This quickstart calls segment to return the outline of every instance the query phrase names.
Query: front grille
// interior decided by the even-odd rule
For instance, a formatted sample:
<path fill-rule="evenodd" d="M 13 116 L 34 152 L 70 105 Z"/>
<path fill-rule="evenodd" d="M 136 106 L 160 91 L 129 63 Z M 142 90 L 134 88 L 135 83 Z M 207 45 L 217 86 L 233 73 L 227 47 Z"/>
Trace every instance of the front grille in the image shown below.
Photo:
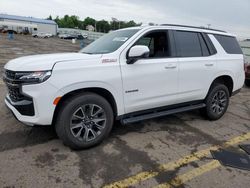
<path fill-rule="evenodd" d="M 13 71 L 5 70 L 5 72 L 4 73 L 7 78 L 10 79 L 14 80 L 15 78 L 15 74 L 17 74 Z"/>
<path fill-rule="evenodd" d="M 7 85 L 9 96 L 11 99 L 11 100 L 15 102 L 24 100 L 25 96 L 23 96 L 20 92 L 20 88 L 9 86 Z"/>
<path fill-rule="evenodd" d="M 25 96 L 21 94 L 20 90 L 21 88 L 21 83 L 18 79 L 17 77 L 18 73 L 13 71 L 8 70 L 4 70 L 4 72 L 3 79 L 6 84 L 8 91 L 10 99 L 14 102 L 16 102 L 24 100 Z"/>

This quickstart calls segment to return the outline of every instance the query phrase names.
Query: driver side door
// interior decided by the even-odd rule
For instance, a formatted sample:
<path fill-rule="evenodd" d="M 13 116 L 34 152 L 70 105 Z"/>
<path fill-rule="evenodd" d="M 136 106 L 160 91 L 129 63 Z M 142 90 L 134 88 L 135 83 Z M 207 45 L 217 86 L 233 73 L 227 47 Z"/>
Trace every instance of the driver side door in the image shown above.
<path fill-rule="evenodd" d="M 145 34 L 138 39 L 131 47 L 137 45 L 144 45 L 148 46 L 150 50 L 150 54 L 148 58 L 139 59 L 133 64 L 126 64 L 126 53 L 130 50 L 122 54 L 121 63 L 121 69 L 123 84 L 124 101 L 125 111 L 127 113 L 160 107 L 170 105 L 176 103 L 176 98 L 178 91 L 178 75 L 179 71 L 178 58 L 175 57 L 175 53 L 173 44 L 173 39 L 170 31 L 162 30 L 157 31 L 151 31 Z"/>

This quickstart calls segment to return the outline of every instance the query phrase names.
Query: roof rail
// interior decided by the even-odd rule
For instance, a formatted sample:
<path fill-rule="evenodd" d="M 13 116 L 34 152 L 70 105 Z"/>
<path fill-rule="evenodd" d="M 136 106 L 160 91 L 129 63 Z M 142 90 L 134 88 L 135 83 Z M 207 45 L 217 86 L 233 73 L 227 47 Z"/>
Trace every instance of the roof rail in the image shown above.
<path fill-rule="evenodd" d="M 202 29 L 214 31 L 222 32 L 227 33 L 226 31 L 215 29 L 202 27 L 201 25 L 201 27 L 193 26 L 184 25 L 172 24 L 161 24 L 161 26 L 171 26 L 184 27 L 189 28 Z"/>

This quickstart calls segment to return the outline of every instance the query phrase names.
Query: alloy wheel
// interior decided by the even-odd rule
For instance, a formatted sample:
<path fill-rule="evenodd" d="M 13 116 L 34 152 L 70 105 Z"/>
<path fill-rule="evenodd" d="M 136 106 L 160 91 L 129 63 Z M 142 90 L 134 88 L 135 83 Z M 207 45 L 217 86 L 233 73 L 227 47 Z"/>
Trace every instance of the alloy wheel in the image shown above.
<path fill-rule="evenodd" d="M 73 136 L 77 139 L 82 142 L 89 142 L 95 140 L 103 131 L 106 125 L 106 123 L 107 119 L 106 114 L 102 107 L 99 106 L 95 104 L 87 104 L 78 108 L 73 114 L 71 118 L 70 126 L 70 130 Z"/>
<path fill-rule="evenodd" d="M 225 109 L 227 105 L 228 101 L 227 96 L 225 91 L 221 90 L 220 90 L 216 92 L 213 97 L 212 102 L 211 108 L 214 113 L 219 115 L 219 114 L 223 113 L 223 112 Z"/>

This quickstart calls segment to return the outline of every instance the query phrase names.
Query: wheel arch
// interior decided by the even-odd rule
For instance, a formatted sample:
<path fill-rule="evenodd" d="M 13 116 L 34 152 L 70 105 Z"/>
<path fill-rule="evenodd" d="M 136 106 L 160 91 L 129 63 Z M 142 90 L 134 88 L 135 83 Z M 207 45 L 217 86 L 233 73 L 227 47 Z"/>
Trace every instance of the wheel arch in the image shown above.
<path fill-rule="evenodd" d="M 69 92 L 63 95 L 62 97 L 56 106 L 53 116 L 52 125 L 55 125 L 56 120 L 58 116 L 59 111 L 63 105 L 67 100 L 68 99 L 78 94 L 86 92 L 89 92 L 97 94 L 105 98 L 110 104 L 112 108 L 114 113 L 114 117 L 116 117 L 118 114 L 118 108 L 117 103 L 113 94 L 108 90 L 104 88 L 98 87 L 90 87 L 88 88 L 76 89 Z"/>
<path fill-rule="evenodd" d="M 234 82 L 231 76 L 229 75 L 222 75 L 217 77 L 216 77 L 211 84 L 209 90 L 210 92 L 211 88 L 215 85 L 213 84 L 219 83 L 223 84 L 228 88 L 230 96 L 232 96 L 234 86 Z"/>

